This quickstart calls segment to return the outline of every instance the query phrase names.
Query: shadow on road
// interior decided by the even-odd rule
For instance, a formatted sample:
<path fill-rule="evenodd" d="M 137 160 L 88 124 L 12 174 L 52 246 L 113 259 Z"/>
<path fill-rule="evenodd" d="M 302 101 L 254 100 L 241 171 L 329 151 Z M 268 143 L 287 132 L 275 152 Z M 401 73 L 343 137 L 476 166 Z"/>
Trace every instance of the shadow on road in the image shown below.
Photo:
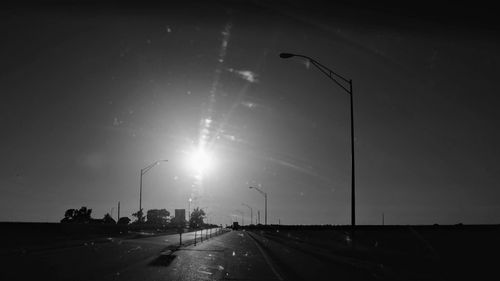
<path fill-rule="evenodd" d="M 167 255 L 161 255 L 147 265 L 151 266 L 169 266 L 171 263 L 177 256 L 173 254 L 169 254 Z"/>

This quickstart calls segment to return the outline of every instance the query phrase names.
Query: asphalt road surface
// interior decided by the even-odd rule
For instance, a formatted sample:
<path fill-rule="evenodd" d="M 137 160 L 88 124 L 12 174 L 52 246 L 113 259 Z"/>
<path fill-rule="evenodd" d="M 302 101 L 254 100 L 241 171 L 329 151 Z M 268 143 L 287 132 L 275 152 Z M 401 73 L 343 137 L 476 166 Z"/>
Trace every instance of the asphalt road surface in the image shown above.
<path fill-rule="evenodd" d="M 373 248 L 367 248 L 367 243 L 360 237 L 356 252 L 352 252 L 352 245 L 348 240 L 349 235 L 341 231 L 319 232 L 267 231 L 225 231 L 221 233 L 212 230 L 212 237 L 207 237 L 208 232 L 204 230 L 202 243 L 199 230 L 196 234 L 198 243 L 193 243 L 195 232 L 183 233 L 183 245 L 179 247 L 179 234 L 131 239 L 113 238 L 90 241 L 69 246 L 49 248 L 45 244 L 43 248 L 0 252 L 1 263 L 0 280 L 138 280 L 142 281 L 153 280 L 276 280 L 281 281 L 326 280 L 444 280 L 442 275 L 436 275 L 431 263 L 413 256 L 397 254 L 391 256 L 389 252 L 378 252 Z"/>
<path fill-rule="evenodd" d="M 169 235 L 135 239 L 110 239 L 106 242 L 96 243 L 91 242 L 71 247 L 2 253 L 1 260 L 0 280 L 142 280 L 283 280 L 270 259 L 252 237 L 244 231 L 230 231 L 207 239 L 203 233 L 204 241 L 200 242 L 199 238 L 200 232 L 197 233 L 198 239 L 196 245 L 191 244 L 195 233 L 184 233 L 183 240 L 187 245 L 175 248 L 179 243 L 179 235 Z"/>

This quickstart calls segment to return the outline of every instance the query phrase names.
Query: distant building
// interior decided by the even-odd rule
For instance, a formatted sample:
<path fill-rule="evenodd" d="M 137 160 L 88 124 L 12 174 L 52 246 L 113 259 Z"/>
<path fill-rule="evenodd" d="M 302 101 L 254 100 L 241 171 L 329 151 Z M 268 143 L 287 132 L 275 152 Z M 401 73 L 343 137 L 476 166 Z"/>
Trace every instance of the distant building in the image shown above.
<path fill-rule="evenodd" d="M 180 224 L 184 223 L 185 225 L 186 221 L 186 213 L 185 209 L 175 209 L 175 217 L 173 218 L 173 222 L 176 223 L 180 223 Z"/>
<path fill-rule="evenodd" d="M 239 223 L 237 222 L 233 222 L 232 228 L 235 230 L 238 230 L 239 228 Z"/>

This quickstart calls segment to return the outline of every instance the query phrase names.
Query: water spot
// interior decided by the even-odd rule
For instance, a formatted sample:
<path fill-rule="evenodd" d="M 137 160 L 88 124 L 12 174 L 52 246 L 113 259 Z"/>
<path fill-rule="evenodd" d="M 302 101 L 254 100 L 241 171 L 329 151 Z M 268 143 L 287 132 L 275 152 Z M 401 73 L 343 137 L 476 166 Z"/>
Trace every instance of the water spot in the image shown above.
<path fill-rule="evenodd" d="M 151 40 L 149 39 L 145 41 L 148 43 L 146 44 L 151 44 Z"/>
<path fill-rule="evenodd" d="M 228 68 L 227 70 L 232 73 L 234 73 L 238 75 L 241 78 L 249 82 L 253 83 L 257 83 L 258 81 L 257 77 L 259 76 L 255 73 L 249 70 L 237 70 L 232 68 Z"/>
<path fill-rule="evenodd" d="M 309 69 L 311 64 L 310 60 L 306 60 L 304 63 L 304 64 L 307 70 L 308 69 Z"/>
<path fill-rule="evenodd" d="M 166 29 L 167 33 L 171 33 L 172 31 L 172 29 L 168 26 L 166 26 Z"/>
<path fill-rule="evenodd" d="M 141 248 L 141 246 L 137 246 L 137 247 L 132 248 L 127 251 L 127 253 L 130 253 L 134 251 L 142 249 Z"/>
<path fill-rule="evenodd" d="M 232 256 L 235 256 L 236 255 L 234 250 L 232 253 Z"/>
<path fill-rule="evenodd" d="M 204 266 L 200 266 L 202 267 L 198 268 L 197 272 L 209 275 L 212 275 L 212 273 L 206 270 L 208 269 Z"/>
<path fill-rule="evenodd" d="M 352 240 L 351 237 L 347 236 L 346 237 L 345 239 L 348 244 L 350 244 Z"/>
<path fill-rule="evenodd" d="M 245 101 L 241 103 L 243 107 L 244 106 L 248 108 L 251 109 L 252 109 L 256 107 L 257 105 L 255 103 L 247 101 Z"/>
<path fill-rule="evenodd" d="M 224 270 L 224 267 L 220 265 L 218 265 L 218 270 L 220 271 Z"/>

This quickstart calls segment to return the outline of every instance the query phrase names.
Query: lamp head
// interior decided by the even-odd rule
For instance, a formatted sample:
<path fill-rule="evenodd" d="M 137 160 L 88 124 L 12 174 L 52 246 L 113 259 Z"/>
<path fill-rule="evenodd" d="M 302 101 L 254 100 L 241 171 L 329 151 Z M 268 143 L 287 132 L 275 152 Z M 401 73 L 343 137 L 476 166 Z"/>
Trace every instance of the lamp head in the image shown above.
<path fill-rule="evenodd" d="M 296 55 L 289 53 L 281 53 L 279 54 L 280 58 L 281 58 L 285 59 L 290 58 Z"/>

